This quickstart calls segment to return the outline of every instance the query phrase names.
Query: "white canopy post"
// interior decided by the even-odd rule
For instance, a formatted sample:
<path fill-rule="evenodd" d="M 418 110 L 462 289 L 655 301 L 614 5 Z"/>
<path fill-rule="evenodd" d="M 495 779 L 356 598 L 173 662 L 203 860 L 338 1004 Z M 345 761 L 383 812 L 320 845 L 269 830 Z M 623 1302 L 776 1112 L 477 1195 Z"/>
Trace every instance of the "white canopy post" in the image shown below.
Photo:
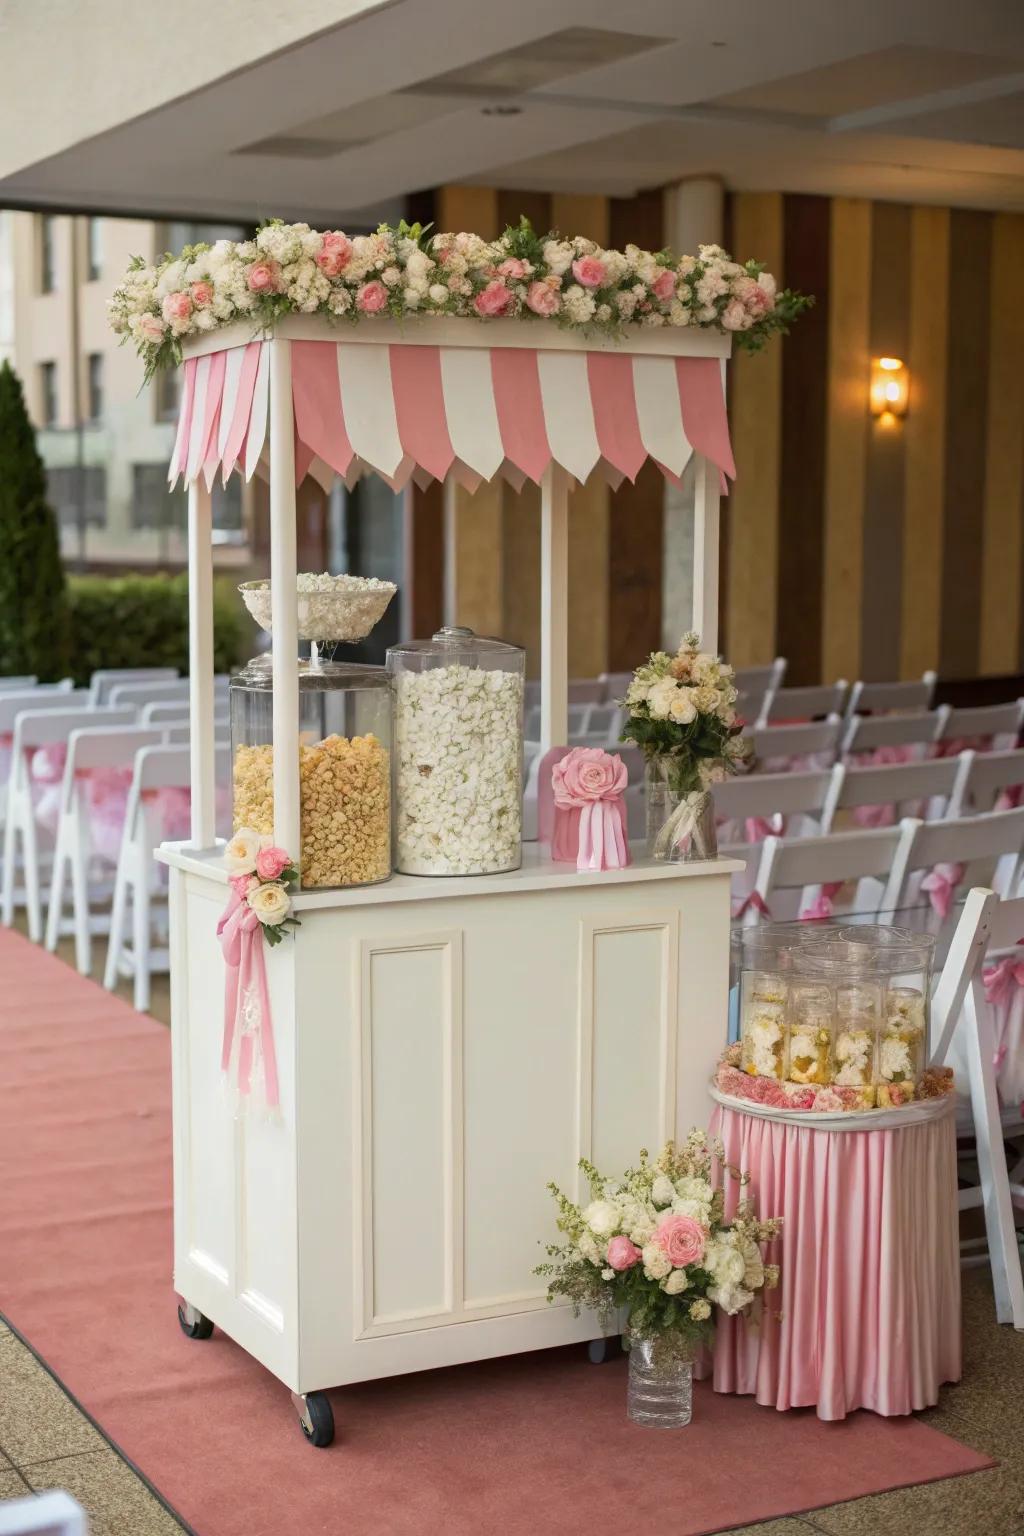
<path fill-rule="evenodd" d="M 191 843 L 197 850 L 212 847 L 215 841 L 215 786 L 212 523 L 212 498 L 201 472 L 188 487 L 188 548 L 191 822 Z"/>
<path fill-rule="evenodd" d="M 713 653 L 718 651 L 720 469 L 701 455 L 697 460 L 695 474 L 693 577 L 692 629 L 700 635 L 702 648 Z"/>
<path fill-rule="evenodd" d="M 297 607 L 297 552 L 294 450 L 294 421 L 291 375 L 291 342 L 277 337 L 270 341 L 269 381 L 270 451 L 270 552 L 272 616 L 274 841 L 295 859 L 300 858 L 299 713 Z"/>
<path fill-rule="evenodd" d="M 568 717 L 568 476 L 558 464 L 552 462 L 544 472 L 541 483 L 541 722 L 540 733 L 542 754 L 551 747 L 567 745 Z"/>

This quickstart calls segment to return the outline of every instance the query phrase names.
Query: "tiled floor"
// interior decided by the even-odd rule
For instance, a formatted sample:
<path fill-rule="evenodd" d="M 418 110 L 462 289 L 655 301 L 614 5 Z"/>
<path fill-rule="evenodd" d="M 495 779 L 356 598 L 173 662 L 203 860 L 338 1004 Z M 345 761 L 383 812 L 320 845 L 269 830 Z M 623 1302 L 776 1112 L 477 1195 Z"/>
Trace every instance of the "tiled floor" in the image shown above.
<path fill-rule="evenodd" d="M 944 1389 L 939 1407 L 921 1416 L 947 1434 L 998 1459 L 998 1467 L 970 1475 L 818 1509 L 808 1514 L 746 1527 L 735 1536 L 939 1536 L 1024 1536 L 1024 1335 L 996 1324 L 987 1272 L 974 1269 L 964 1274 L 965 1374 L 960 1385 Z M 52 1488 L 65 1488 L 89 1511 L 91 1536 L 180 1536 L 180 1526 L 70 1400 L 17 1337 L 0 1323 L 0 1501 Z M 170 1018 L 167 978 L 155 978 L 152 1012 L 165 1023 Z M 118 988 L 130 1001 L 130 982 Z M 338 1533 L 347 1531 L 344 1516 L 339 1516 Z M 101 974 L 102 945 L 94 974 Z M 282 1432 L 295 1432 L 291 1422 L 282 1424 Z M 61 953 L 70 960 L 70 946 L 61 945 Z"/>

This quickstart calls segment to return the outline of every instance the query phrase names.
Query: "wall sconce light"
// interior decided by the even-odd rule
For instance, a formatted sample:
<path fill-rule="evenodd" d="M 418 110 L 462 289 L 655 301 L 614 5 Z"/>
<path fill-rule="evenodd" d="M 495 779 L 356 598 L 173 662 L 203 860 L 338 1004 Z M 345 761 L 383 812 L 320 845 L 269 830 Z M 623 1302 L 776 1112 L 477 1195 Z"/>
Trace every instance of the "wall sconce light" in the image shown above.
<path fill-rule="evenodd" d="M 909 395 L 909 377 L 907 367 L 901 359 L 886 356 L 872 360 L 870 399 L 872 414 L 878 418 L 890 420 L 907 415 Z"/>

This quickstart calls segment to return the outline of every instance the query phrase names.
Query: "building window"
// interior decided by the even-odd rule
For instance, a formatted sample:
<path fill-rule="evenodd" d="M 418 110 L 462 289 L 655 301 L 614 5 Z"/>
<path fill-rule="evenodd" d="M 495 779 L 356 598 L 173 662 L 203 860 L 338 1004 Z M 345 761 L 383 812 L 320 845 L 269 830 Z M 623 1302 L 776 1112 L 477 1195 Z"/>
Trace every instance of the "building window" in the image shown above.
<path fill-rule="evenodd" d="M 87 222 L 87 280 L 96 282 L 102 275 L 102 220 L 91 216 Z"/>
<path fill-rule="evenodd" d="M 133 466 L 132 526 L 137 529 L 158 530 L 177 529 L 183 531 L 187 528 L 187 492 L 181 484 L 171 491 L 168 486 L 166 462 L 152 464 L 137 464 Z M 242 512 L 241 483 L 238 475 L 232 475 L 226 487 L 215 481 L 212 492 L 213 542 L 223 544 L 243 544 L 245 540 Z"/>
<path fill-rule="evenodd" d="M 57 368 L 55 361 L 46 361 L 39 365 L 40 416 L 42 426 L 51 427 L 56 425 L 58 417 Z"/>
<path fill-rule="evenodd" d="M 39 221 L 40 292 L 47 293 L 55 291 L 57 285 L 56 268 L 56 218 L 52 216 L 42 216 Z"/>
<path fill-rule="evenodd" d="M 72 528 L 80 526 L 83 521 L 86 525 L 102 527 L 106 524 L 106 466 L 84 465 L 70 465 L 47 469 L 47 486 L 48 498 L 61 524 Z"/>
<path fill-rule="evenodd" d="M 181 396 L 181 370 L 177 368 L 165 368 L 158 371 L 155 377 L 156 419 L 163 421 L 170 420 L 177 421 Z"/>
<path fill-rule="evenodd" d="M 90 353 L 87 358 L 87 420 L 95 423 L 102 420 L 103 412 L 103 355 L 98 353 Z"/>

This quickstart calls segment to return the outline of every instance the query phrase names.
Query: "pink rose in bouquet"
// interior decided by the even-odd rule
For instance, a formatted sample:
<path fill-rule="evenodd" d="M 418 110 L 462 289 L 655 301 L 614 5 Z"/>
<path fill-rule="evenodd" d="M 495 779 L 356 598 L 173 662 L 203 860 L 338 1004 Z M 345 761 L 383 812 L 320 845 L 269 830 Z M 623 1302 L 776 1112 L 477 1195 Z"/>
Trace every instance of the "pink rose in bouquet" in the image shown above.
<path fill-rule="evenodd" d="M 505 278 L 516 280 L 526 277 L 529 271 L 529 263 L 519 258 L 509 257 L 502 261 L 496 268 L 496 274 Z"/>
<path fill-rule="evenodd" d="M 620 795 L 627 787 L 628 773 L 622 759 L 599 748 L 575 748 L 552 767 L 552 782 L 556 804 L 563 807 L 574 807 Z"/>
<path fill-rule="evenodd" d="M 272 846 L 258 850 L 256 857 L 256 871 L 262 881 L 275 881 L 290 864 L 292 860 L 286 850 L 276 846 Z"/>
<path fill-rule="evenodd" d="M 651 286 L 656 297 L 663 302 L 669 302 L 675 295 L 675 274 L 667 268 L 660 270 Z"/>
<path fill-rule="evenodd" d="M 152 314 L 145 314 L 140 317 L 138 324 L 138 331 L 141 337 L 148 343 L 158 345 L 163 341 L 166 329 L 164 321 Z"/>
<path fill-rule="evenodd" d="M 572 272 L 577 281 L 582 287 L 590 289 L 597 289 L 603 286 L 608 280 L 608 271 L 606 265 L 598 258 L 591 256 L 583 256 L 572 262 Z"/>
<path fill-rule="evenodd" d="M 214 293 L 212 285 L 203 279 L 194 283 L 190 289 L 192 301 L 196 308 L 207 308 L 213 301 Z"/>
<path fill-rule="evenodd" d="M 607 1249 L 607 1261 L 610 1268 L 620 1272 L 630 1268 L 637 1263 L 641 1256 L 641 1252 L 626 1235 L 617 1235 L 610 1239 Z"/>
<path fill-rule="evenodd" d="M 660 1221 L 653 1240 L 660 1246 L 675 1268 L 683 1268 L 696 1263 L 704 1256 L 706 1235 L 702 1226 L 692 1217 L 668 1213 Z"/>
<path fill-rule="evenodd" d="M 473 302 L 474 310 L 483 317 L 499 317 L 505 315 L 514 302 L 514 295 L 500 279 L 494 279 L 477 295 Z"/>

